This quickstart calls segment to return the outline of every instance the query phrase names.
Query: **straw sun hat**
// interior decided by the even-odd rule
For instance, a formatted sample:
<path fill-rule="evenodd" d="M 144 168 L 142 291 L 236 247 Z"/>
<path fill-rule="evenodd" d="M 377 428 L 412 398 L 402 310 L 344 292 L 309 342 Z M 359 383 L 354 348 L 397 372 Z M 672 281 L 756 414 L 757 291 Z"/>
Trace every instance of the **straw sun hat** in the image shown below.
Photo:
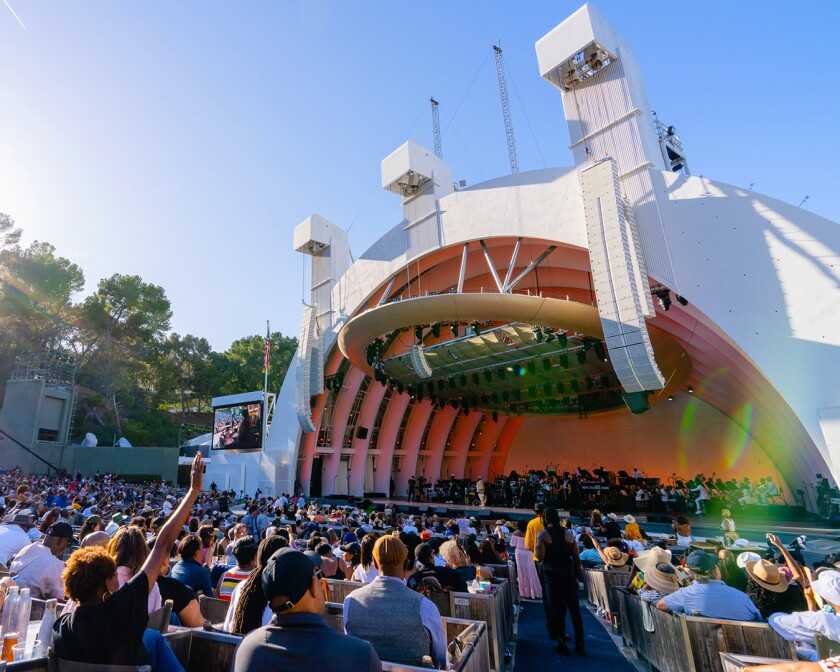
<path fill-rule="evenodd" d="M 627 563 L 629 556 L 628 554 L 621 551 L 621 549 L 610 546 L 604 549 L 603 552 L 609 565 L 614 566 L 621 566 Z"/>
<path fill-rule="evenodd" d="M 648 569 L 660 563 L 671 563 L 672 554 L 670 550 L 664 549 L 656 546 L 647 551 L 640 552 L 633 560 L 634 564 L 646 575 Z"/>
<path fill-rule="evenodd" d="M 781 573 L 776 565 L 766 560 L 762 559 L 756 562 L 747 562 L 745 568 L 749 575 L 758 585 L 767 590 L 773 592 L 781 593 L 786 591 L 788 587 L 788 579 Z"/>
<path fill-rule="evenodd" d="M 655 590 L 663 594 L 671 594 L 680 588 L 676 572 L 669 563 L 662 562 L 649 567 L 644 573 L 644 579 L 645 583 Z"/>

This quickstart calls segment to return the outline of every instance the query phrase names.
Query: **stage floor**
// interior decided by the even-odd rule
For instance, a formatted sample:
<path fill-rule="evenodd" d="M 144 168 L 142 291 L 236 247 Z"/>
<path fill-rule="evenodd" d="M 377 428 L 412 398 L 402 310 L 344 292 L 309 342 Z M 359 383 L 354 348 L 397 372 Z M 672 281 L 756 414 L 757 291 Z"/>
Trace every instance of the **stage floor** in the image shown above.
<path fill-rule="evenodd" d="M 766 543 L 765 536 L 768 531 L 777 534 L 784 543 L 788 543 L 800 535 L 806 535 L 809 540 L 818 539 L 827 542 L 837 542 L 837 550 L 840 551 L 840 529 L 812 520 L 793 521 L 787 520 L 775 522 L 767 516 L 755 516 L 745 512 L 733 511 L 733 517 L 736 522 L 738 531 L 741 536 L 755 542 Z M 396 506 L 405 507 L 416 513 L 420 507 L 427 507 L 427 513 L 433 514 L 436 509 L 448 509 L 450 515 L 457 511 L 464 511 L 469 516 L 474 516 L 482 520 L 504 518 L 514 521 L 524 518 L 529 519 L 534 516 L 532 510 L 504 507 L 485 507 L 439 503 L 408 502 L 404 499 L 375 499 L 370 500 L 378 506 L 389 504 Z M 692 526 L 692 536 L 701 537 L 714 537 L 722 534 L 719 526 L 721 518 L 710 513 L 709 515 L 686 515 Z M 649 521 L 646 512 L 630 512 L 648 533 L 662 534 L 671 532 L 671 526 L 667 523 Z M 561 517 L 568 517 L 571 513 L 567 510 L 560 510 Z M 628 512 L 613 511 L 620 519 Z M 668 514 L 658 512 L 650 514 L 657 518 Z M 821 547 L 820 552 L 823 557 L 832 550 L 823 551 Z M 831 544 L 826 544 L 825 548 L 830 548 Z"/>

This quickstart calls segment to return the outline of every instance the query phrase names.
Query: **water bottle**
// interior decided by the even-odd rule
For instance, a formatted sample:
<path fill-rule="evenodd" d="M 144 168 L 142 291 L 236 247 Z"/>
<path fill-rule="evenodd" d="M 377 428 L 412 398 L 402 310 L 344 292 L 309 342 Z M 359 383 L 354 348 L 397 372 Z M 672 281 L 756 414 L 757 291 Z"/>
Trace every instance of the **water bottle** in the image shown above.
<path fill-rule="evenodd" d="M 31 597 L 29 588 L 21 588 L 19 594 L 19 598 L 16 606 L 15 623 L 14 627 L 18 634 L 18 644 L 27 644 L 28 627 L 31 611 Z"/>
<path fill-rule="evenodd" d="M 52 643 L 53 630 L 53 626 L 57 618 L 57 599 L 49 599 L 46 603 L 44 613 L 39 630 L 38 639 L 38 645 L 37 649 L 33 646 L 32 660 L 33 659 L 46 657 L 48 650 Z"/>
<path fill-rule="evenodd" d="M 14 630 L 15 624 L 14 616 L 16 609 L 16 605 L 19 598 L 19 586 L 13 586 L 9 588 L 2 610 L 2 619 L 0 626 L 4 635 Z"/>

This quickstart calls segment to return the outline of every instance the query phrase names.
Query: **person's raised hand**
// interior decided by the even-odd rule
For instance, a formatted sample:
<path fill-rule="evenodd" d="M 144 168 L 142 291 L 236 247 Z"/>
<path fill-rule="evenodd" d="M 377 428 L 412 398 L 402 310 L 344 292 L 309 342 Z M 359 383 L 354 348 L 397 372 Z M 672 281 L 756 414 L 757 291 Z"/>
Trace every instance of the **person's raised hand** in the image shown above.
<path fill-rule="evenodd" d="M 192 464 L 190 486 L 192 490 L 201 491 L 202 485 L 204 466 L 201 453 L 202 452 L 198 451 Z"/>
<path fill-rule="evenodd" d="M 775 534 L 771 533 L 767 533 L 766 536 L 767 541 L 772 545 L 781 548 L 781 542 L 779 538 Z"/>

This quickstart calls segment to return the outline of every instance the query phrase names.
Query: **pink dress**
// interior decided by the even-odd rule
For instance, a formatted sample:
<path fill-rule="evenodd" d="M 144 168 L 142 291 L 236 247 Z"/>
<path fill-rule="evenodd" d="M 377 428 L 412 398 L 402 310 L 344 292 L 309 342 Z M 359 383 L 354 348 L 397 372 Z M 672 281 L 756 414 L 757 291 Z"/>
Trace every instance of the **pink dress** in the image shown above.
<path fill-rule="evenodd" d="M 515 550 L 515 557 L 517 568 L 519 592 L 521 597 L 528 599 L 542 599 L 542 592 L 533 557 L 532 551 L 528 550 L 525 545 L 525 538 L 520 536 L 513 535 L 510 540 L 510 544 Z"/>

